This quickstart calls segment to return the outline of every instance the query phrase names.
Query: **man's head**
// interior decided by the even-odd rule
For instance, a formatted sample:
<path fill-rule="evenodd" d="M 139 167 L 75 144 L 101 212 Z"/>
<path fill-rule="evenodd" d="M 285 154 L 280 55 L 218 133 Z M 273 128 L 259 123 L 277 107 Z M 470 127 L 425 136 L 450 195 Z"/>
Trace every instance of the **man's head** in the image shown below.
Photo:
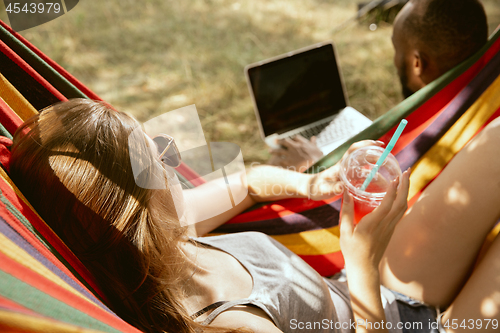
<path fill-rule="evenodd" d="M 403 88 L 403 94 L 405 98 L 440 76 L 470 56 L 482 47 L 487 41 L 488 28 L 484 10 L 479 0 L 410 0 L 403 8 L 395 19 L 392 39 L 395 50 L 394 60 Z"/>

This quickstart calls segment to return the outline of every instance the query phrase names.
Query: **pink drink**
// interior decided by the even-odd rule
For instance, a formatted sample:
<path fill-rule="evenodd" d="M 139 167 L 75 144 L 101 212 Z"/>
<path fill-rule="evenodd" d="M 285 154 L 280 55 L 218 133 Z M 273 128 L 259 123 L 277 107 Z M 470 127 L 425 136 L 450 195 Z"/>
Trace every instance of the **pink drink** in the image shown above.
<path fill-rule="evenodd" d="M 382 199 L 378 200 L 374 199 L 370 200 L 369 199 L 360 197 L 349 191 L 353 195 L 354 207 L 354 225 L 358 224 L 361 219 L 366 215 L 374 210 L 381 203 Z M 382 185 L 372 182 L 367 188 L 364 192 L 373 193 L 383 193 L 386 191 L 386 187 Z M 360 180 L 352 185 L 359 189 L 364 182 Z"/>
<path fill-rule="evenodd" d="M 381 202 L 385 195 L 390 182 L 401 175 L 401 171 L 398 163 L 394 156 L 390 153 L 366 189 L 362 192 L 360 189 L 368 175 L 373 168 L 384 149 L 377 146 L 367 146 L 354 151 L 343 160 L 341 165 L 340 176 L 354 200 L 354 224 L 356 224 L 366 215 L 374 210 Z"/>

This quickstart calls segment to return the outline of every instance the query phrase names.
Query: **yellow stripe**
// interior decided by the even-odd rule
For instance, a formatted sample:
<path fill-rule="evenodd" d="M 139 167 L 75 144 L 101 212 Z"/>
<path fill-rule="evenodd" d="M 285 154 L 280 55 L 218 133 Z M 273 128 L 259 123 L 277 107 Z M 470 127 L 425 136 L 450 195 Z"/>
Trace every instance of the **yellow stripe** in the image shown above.
<path fill-rule="evenodd" d="M 413 171 L 410 177 L 410 184 L 409 198 L 411 198 L 427 185 L 431 180 L 435 178 L 444 167 L 466 144 L 500 106 L 500 75 L 477 100 L 433 147 L 412 167 Z"/>
<path fill-rule="evenodd" d="M 281 243 L 290 250 L 296 254 L 305 255 L 318 255 L 327 254 L 340 251 L 339 238 L 339 226 L 325 229 L 307 231 L 303 232 L 284 235 L 275 235 L 270 236 Z"/>
<path fill-rule="evenodd" d="M 339 238 L 339 226 L 328 228 L 281 235 L 269 235 L 271 237 L 279 242 L 296 254 L 301 255 L 322 255 L 340 251 Z M 223 233 L 211 233 L 206 236 L 211 236 L 224 235 Z"/>
<path fill-rule="evenodd" d="M 20 118 L 25 121 L 32 116 L 36 115 L 38 112 L 6 78 L 0 73 L 0 95 L 3 99 Z"/>
<path fill-rule="evenodd" d="M 14 112 L 12 112 L 12 116 L 16 117 L 22 121 L 23 121 L 19 116 L 19 115 Z M 0 99 L 3 101 L 8 105 L 10 103 L 7 103 L 0 95 Z"/>
<path fill-rule="evenodd" d="M 485 243 L 491 245 L 495 239 L 500 233 L 500 224 L 498 224 L 488 235 L 485 241 Z"/>
<path fill-rule="evenodd" d="M 22 333 L 26 332 L 41 333 L 51 332 L 52 333 L 102 333 L 104 332 L 79 327 L 77 326 L 47 318 L 37 317 L 10 311 L 0 310 L 0 332 L 17 333 Z"/>
<path fill-rule="evenodd" d="M 0 245 L 1 243 L 0 251 L 18 263 L 22 265 L 41 276 L 42 276 L 53 282 L 57 285 L 86 301 L 97 307 L 95 303 L 69 285 L 63 280 L 58 276 L 33 257 L 4 235 L 0 233 Z"/>
<path fill-rule="evenodd" d="M 0 168 L 0 175 L 9 186 L 10 187 L 13 189 L 15 188 L 15 186 L 13 182 L 4 170 L 3 168 Z"/>

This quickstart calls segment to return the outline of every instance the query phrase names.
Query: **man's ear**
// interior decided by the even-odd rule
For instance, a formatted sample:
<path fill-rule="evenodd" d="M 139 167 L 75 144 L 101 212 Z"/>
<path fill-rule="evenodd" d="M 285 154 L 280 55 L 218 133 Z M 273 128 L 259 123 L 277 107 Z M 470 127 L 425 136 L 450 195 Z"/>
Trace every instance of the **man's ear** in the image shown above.
<path fill-rule="evenodd" d="M 436 60 L 427 53 L 421 50 L 415 50 L 413 54 L 413 62 L 412 66 L 413 74 L 420 79 L 423 83 L 425 85 L 429 83 L 439 77 L 442 73 L 437 65 Z"/>
<path fill-rule="evenodd" d="M 413 54 L 413 61 L 412 66 L 413 74 L 418 77 L 420 78 L 425 75 L 425 74 L 428 69 L 429 63 L 428 58 L 426 54 L 418 50 L 415 50 Z"/>

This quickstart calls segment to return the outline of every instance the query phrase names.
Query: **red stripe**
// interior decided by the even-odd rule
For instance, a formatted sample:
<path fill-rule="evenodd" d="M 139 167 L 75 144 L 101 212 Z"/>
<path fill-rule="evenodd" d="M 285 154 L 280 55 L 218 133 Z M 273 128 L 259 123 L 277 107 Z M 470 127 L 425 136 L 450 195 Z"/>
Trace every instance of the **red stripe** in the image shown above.
<path fill-rule="evenodd" d="M 61 101 L 65 101 L 68 99 L 58 91 L 46 80 L 39 74 L 28 64 L 14 52 L 2 41 L 0 41 L 0 51 L 9 57 L 13 61 L 22 69 L 32 77 L 44 87 L 49 92 L 55 97 Z"/>
<path fill-rule="evenodd" d="M 13 276 L 19 280 L 43 292 L 49 296 L 58 300 L 110 326 L 122 331 L 131 332 L 139 332 L 137 329 L 131 326 L 121 319 L 109 313 L 92 303 L 84 301 L 78 296 L 61 287 L 50 280 L 23 266 L 0 252 L 0 262 L 2 262 L 2 270 L 7 273 Z"/>
<path fill-rule="evenodd" d="M 395 155 L 406 148 L 410 144 L 419 136 L 431 125 L 432 125 L 436 118 L 443 113 L 446 108 L 451 102 L 450 100 L 444 107 L 437 111 L 429 118 L 426 120 L 424 116 L 419 119 L 411 119 L 414 117 L 407 117 L 408 122 L 408 126 L 411 122 L 412 126 L 406 127 L 404 131 L 393 150 L 392 149 L 392 154 Z M 386 134 L 381 140 L 387 143 L 390 138 L 392 137 L 392 133 L 390 137 Z M 422 109 L 418 109 L 417 112 Z M 393 132 L 393 130 L 390 131 Z"/>
<path fill-rule="evenodd" d="M 38 315 L 37 313 L 13 301 L 2 296 L 0 296 L 0 308 L 1 308 L 21 313 L 23 313 L 31 315 Z"/>
<path fill-rule="evenodd" d="M 54 248 L 83 279 L 89 284 L 92 289 L 96 291 L 104 301 L 106 298 L 98 286 L 94 278 L 86 268 L 47 225 L 26 205 L 4 181 L 0 181 L 0 189 L 4 195 L 32 225 Z M 51 261 L 54 265 L 66 274 L 71 277 L 84 288 L 87 289 L 78 279 L 74 277 L 73 273 L 65 266 L 33 235 L 31 231 L 26 228 L 2 203 L 0 206 L 0 214 L 14 230 L 15 230 L 46 258 Z"/>
<path fill-rule="evenodd" d="M 191 184 L 195 186 L 195 187 L 205 183 L 207 182 L 191 168 L 181 161 L 181 164 L 176 169 L 179 173 L 187 179 Z"/>
<path fill-rule="evenodd" d="M 318 272 L 322 276 L 330 276 L 335 274 L 339 272 L 344 266 L 344 259 L 341 251 L 337 251 L 332 253 L 320 255 L 298 255 Z"/>
<path fill-rule="evenodd" d="M 0 142 L 0 163 L 7 172 L 9 172 L 10 168 L 10 151 L 4 143 L 5 142 Z M 5 141 L 9 140 L 8 138 L 4 137 L 0 137 L 1 141 Z"/>
<path fill-rule="evenodd" d="M 0 98 L 0 121 L 1 123 L 6 129 L 9 133 L 13 134 L 22 123 L 22 121 L 4 100 Z"/>
<path fill-rule="evenodd" d="M 236 216 L 225 224 L 234 224 L 259 221 L 279 218 L 295 214 L 304 211 L 316 208 L 335 201 L 340 197 L 336 196 L 329 199 L 318 201 L 301 198 L 294 198 L 281 200 L 267 204 L 259 208 Z"/>
<path fill-rule="evenodd" d="M 22 36 L 18 33 L 14 31 L 6 24 L 0 20 L 0 25 L 10 32 L 11 34 L 48 64 L 51 67 L 64 77 L 82 92 L 90 98 L 96 100 L 102 100 L 100 97 L 84 85 L 77 79 L 69 73 L 62 67 L 44 54 L 37 48 L 28 41 Z"/>

